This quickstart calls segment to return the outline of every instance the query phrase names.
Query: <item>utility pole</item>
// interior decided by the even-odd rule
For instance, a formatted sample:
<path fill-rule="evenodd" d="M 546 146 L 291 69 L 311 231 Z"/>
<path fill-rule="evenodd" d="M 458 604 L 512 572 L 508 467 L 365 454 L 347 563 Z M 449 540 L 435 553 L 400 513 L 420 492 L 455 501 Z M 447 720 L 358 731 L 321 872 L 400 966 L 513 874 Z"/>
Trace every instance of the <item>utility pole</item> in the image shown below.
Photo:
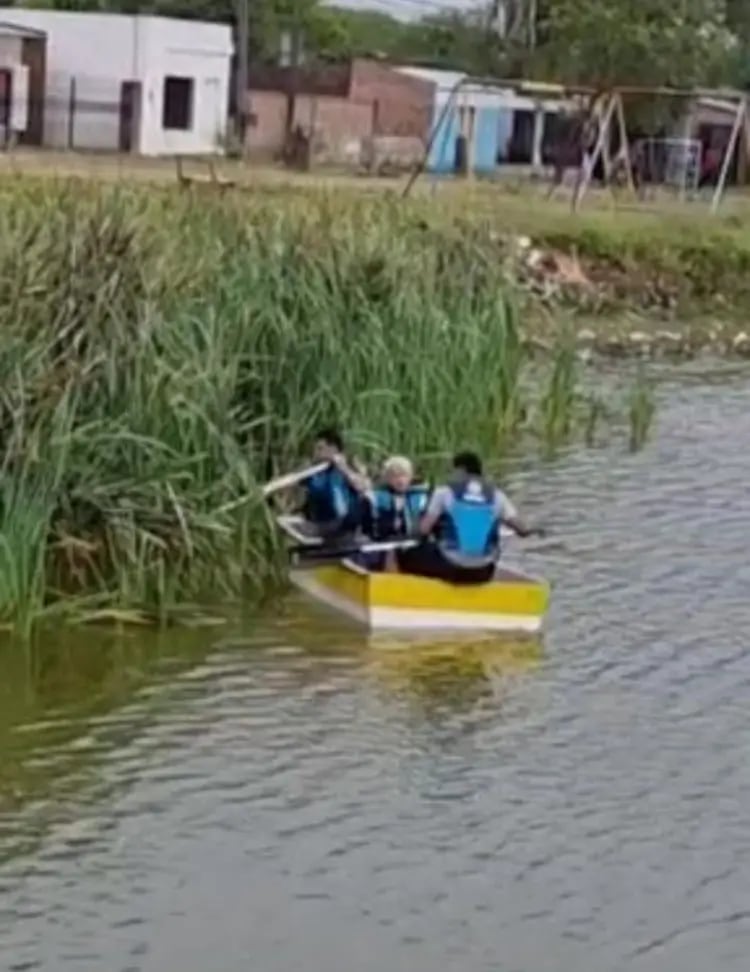
<path fill-rule="evenodd" d="M 508 15 L 507 0 L 493 0 L 488 11 L 488 32 L 493 33 L 502 40 L 506 39 L 508 32 Z"/>
<path fill-rule="evenodd" d="M 537 30 L 537 0 L 529 0 L 528 5 L 528 45 L 529 49 L 532 53 L 536 50 Z"/>
<path fill-rule="evenodd" d="M 249 81 L 249 0 L 236 0 L 237 69 L 236 74 L 236 130 L 240 151 L 244 156 L 248 114 L 247 104 Z"/>

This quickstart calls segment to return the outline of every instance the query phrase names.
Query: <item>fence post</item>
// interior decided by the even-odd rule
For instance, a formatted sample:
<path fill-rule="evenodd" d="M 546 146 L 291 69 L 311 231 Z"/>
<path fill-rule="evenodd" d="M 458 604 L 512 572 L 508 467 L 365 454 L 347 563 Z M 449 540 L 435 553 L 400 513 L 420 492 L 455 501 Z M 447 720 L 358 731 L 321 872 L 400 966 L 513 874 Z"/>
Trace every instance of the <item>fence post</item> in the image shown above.
<path fill-rule="evenodd" d="M 76 81 L 75 77 L 71 77 L 70 82 L 68 114 L 68 123 L 67 144 L 68 150 L 73 150 L 75 146 L 75 125 L 76 103 Z"/>

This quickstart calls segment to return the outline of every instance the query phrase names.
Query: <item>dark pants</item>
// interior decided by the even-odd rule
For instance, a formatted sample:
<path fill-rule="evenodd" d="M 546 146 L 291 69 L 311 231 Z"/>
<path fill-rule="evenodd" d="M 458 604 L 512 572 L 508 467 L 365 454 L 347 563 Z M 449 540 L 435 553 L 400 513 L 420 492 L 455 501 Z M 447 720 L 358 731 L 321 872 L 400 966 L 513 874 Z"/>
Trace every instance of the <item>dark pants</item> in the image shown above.
<path fill-rule="evenodd" d="M 353 501 L 349 510 L 345 516 L 326 518 L 320 515 L 322 511 L 313 507 L 309 502 L 304 505 L 300 511 L 307 521 L 315 526 L 320 536 L 327 540 L 337 540 L 343 537 L 349 539 L 362 529 L 365 505 L 363 500 L 359 499 Z"/>
<path fill-rule="evenodd" d="M 489 582 L 494 576 L 496 565 L 494 560 L 473 565 L 458 564 L 447 558 L 435 543 L 427 541 L 418 546 L 396 552 L 400 572 L 441 580 L 454 584 L 475 585 Z"/>
<path fill-rule="evenodd" d="M 355 564 L 371 572 L 382 572 L 385 568 L 386 555 L 384 552 L 373 551 L 369 552 L 361 552 L 355 555 L 351 558 Z"/>
<path fill-rule="evenodd" d="M 358 524 L 355 518 L 348 517 L 314 523 L 315 531 L 322 540 L 324 548 L 350 547 L 356 544 L 358 533 Z"/>

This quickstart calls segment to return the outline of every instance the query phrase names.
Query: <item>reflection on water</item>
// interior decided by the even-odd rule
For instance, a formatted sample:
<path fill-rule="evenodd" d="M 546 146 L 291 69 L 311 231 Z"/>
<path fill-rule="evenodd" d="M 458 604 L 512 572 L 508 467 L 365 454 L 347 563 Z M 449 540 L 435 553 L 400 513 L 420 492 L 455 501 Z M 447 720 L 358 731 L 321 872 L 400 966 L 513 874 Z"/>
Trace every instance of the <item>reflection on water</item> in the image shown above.
<path fill-rule="evenodd" d="M 750 436 L 750 387 L 725 378 L 721 383 L 670 386 L 660 411 L 658 436 L 643 454 L 630 456 L 617 449 L 571 453 L 540 468 L 525 463 L 509 485 L 531 511 L 545 510 L 559 541 L 521 558 L 554 584 L 547 635 L 537 641 L 463 637 L 459 641 L 370 638 L 293 594 L 266 619 L 239 621 L 217 632 L 78 632 L 26 651 L 10 646 L 0 653 L 0 970 L 181 972 L 315 972 L 349 968 L 362 972 L 571 972 L 699 972 L 747 968 L 750 911 L 746 909 L 750 848 L 747 702 L 750 684 L 747 533 L 750 457 L 738 446 Z"/>
<path fill-rule="evenodd" d="M 516 678 L 540 664 L 543 650 L 541 638 L 518 640 L 496 637 L 460 637 L 448 643 L 444 641 L 428 642 L 418 639 L 411 639 L 408 652 L 404 650 L 404 643 L 379 637 L 370 641 L 367 670 L 382 681 L 390 692 L 411 696 L 414 706 L 418 703 L 425 717 L 468 712 L 487 701 L 494 710 Z"/>
<path fill-rule="evenodd" d="M 224 665 L 251 661 L 264 669 L 265 679 L 280 691 L 313 691 L 318 699 L 335 690 L 339 680 L 356 678 L 405 701 L 421 719 L 440 720 L 449 715 L 468 714 L 486 702 L 493 712 L 510 682 L 540 662 L 542 648 L 540 639 L 511 640 L 486 636 L 461 636 L 454 640 L 413 638 L 407 643 L 393 636 L 367 635 L 292 595 L 280 616 L 265 620 L 259 633 L 249 635 L 241 629 L 212 643 L 203 632 L 170 633 L 98 630 L 63 634 L 57 643 L 44 642 L 29 648 L 9 645 L 0 655 L 0 845 L 0 861 L 17 853 L 19 832 L 12 824 L 26 825 L 25 808 L 45 809 L 36 822 L 54 821 L 61 801 L 98 799 L 102 794 L 97 765 L 137 732 L 144 731 L 184 697 L 181 688 L 197 685 Z M 42 836 L 41 831 L 33 827 L 33 844 Z"/>

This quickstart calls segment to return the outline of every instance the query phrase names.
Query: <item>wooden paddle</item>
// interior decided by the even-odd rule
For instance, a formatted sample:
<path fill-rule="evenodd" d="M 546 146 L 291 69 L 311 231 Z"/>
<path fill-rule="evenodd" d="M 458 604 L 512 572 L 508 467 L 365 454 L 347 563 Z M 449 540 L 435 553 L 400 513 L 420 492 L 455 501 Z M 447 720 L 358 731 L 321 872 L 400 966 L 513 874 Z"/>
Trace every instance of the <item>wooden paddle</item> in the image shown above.
<path fill-rule="evenodd" d="M 363 543 L 346 546 L 321 548 L 303 544 L 289 548 L 289 552 L 294 555 L 307 555 L 311 560 L 332 558 L 337 559 L 350 557 L 360 553 L 375 553 L 414 548 L 421 543 L 421 539 L 410 538 L 401 540 L 385 541 L 368 541 Z M 508 528 L 504 528 L 501 535 L 505 539 L 519 536 L 514 531 Z M 546 536 L 544 532 L 535 530 L 531 535 Z"/>
<path fill-rule="evenodd" d="M 269 496 L 278 491 L 292 487 L 308 479 L 325 470 L 331 463 L 323 461 L 295 472 L 288 473 L 271 480 L 262 487 L 262 494 L 264 498 Z"/>
<path fill-rule="evenodd" d="M 413 548 L 421 542 L 415 539 L 378 542 L 368 542 L 346 546 L 330 546 L 326 548 L 312 547 L 304 544 L 289 548 L 290 554 L 304 557 L 311 560 L 324 559 L 339 559 L 346 558 L 363 553 L 376 553 Z"/>

